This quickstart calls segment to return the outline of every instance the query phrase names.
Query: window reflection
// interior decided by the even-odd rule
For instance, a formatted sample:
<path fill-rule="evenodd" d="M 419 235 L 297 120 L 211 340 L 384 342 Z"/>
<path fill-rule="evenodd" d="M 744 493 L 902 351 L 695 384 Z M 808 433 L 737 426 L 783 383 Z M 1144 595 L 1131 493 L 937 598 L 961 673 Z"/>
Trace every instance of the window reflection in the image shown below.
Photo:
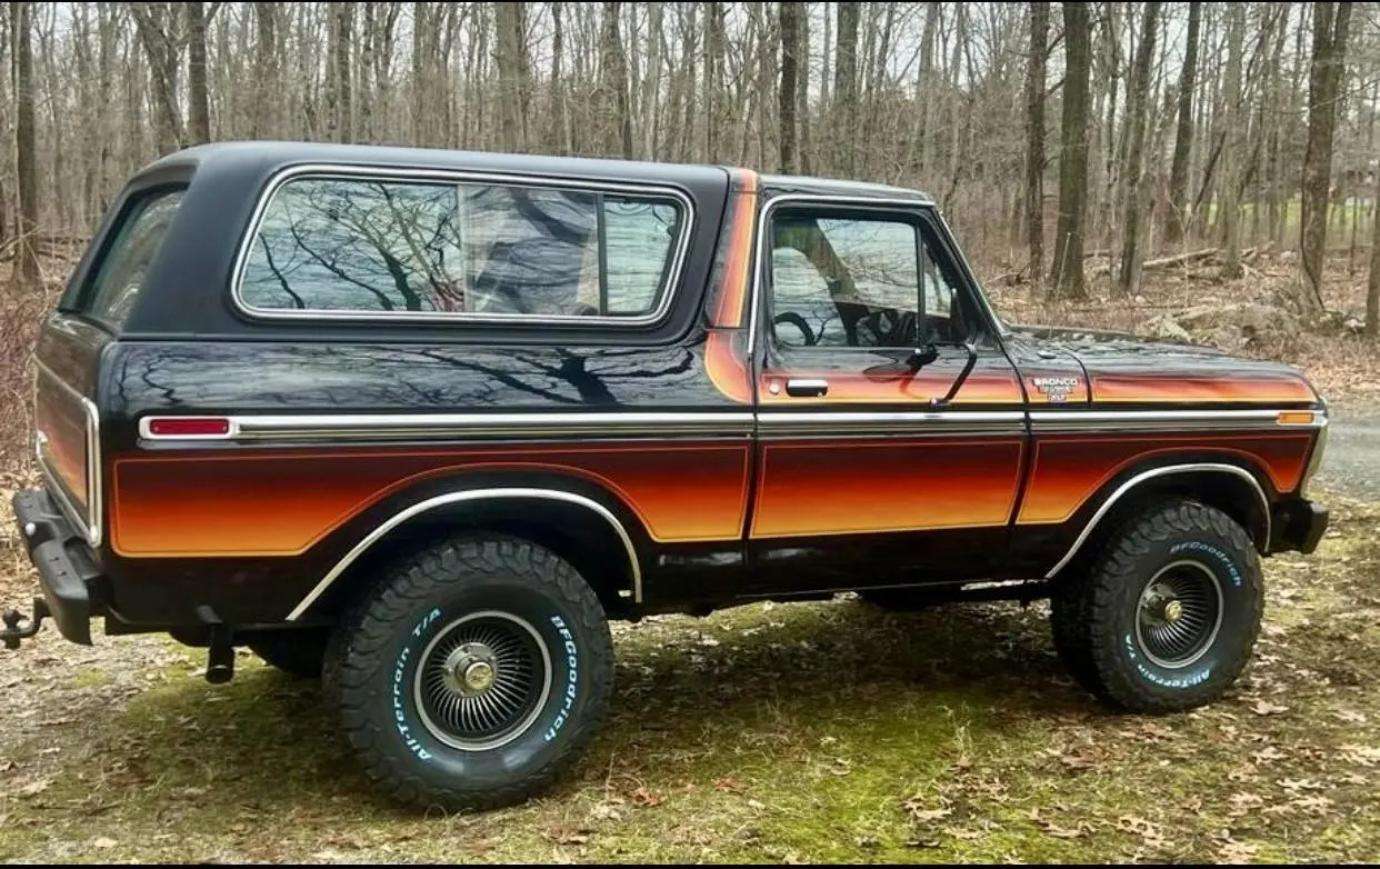
<path fill-rule="evenodd" d="M 655 310 L 664 292 L 674 243 L 680 232 L 680 210 L 672 201 L 592 192 L 489 184 L 434 184 L 346 179 L 301 179 L 284 185 L 267 210 L 247 264 L 241 292 L 246 303 L 256 308 L 369 312 L 467 312 L 512 315 L 643 315 Z"/>
<path fill-rule="evenodd" d="M 829 217 L 824 214 L 793 210 L 780 213 L 772 221 L 772 330 L 777 345 L 785 347 L 831 347 L 908 348 L 932 341 L 952 341 L 959 331 L 951 320 L 955 304 L 956 273 L 916 223 L 894 219 Z"/>

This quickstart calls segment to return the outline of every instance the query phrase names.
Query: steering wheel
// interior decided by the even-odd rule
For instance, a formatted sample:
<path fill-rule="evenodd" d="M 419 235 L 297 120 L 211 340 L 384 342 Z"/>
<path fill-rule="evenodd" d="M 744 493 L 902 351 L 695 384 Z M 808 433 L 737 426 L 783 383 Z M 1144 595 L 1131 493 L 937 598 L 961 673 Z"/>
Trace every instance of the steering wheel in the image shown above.
<path fill-rule="evenodd" d="M 804 340 L 803 346 L 815 346 L 818 340 L 818 336 L 813 331 L 802 316 L 794 312 L 784 312 L 774 316 L 772 323 L 774 333 L 780 324 L 791 324 L 801 331 Z"/>

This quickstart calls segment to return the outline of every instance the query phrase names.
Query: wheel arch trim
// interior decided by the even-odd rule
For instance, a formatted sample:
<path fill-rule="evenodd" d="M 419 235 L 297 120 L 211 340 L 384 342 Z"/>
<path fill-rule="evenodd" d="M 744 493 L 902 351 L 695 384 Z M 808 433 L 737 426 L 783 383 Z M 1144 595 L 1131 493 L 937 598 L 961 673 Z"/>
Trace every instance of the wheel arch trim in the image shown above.
<path fill-rule="evenodd" d="M 1086 524 L 1067 552 L 1045 575 L 1045 579 L 1054 579 L 1076 556 L 1100 523 L 1120 499 L 1145 482 L 1165 476 L 1198 473 L 1222 473 L 1235 476 L 1247 482 L 1258 497 L 1264 526 L 1261 545 L 1267 546 L 1271 536 L 1270 502 L 1258 479 L 1249 470 L 1237 465 L 1225 463 L 1194 463 L 1163 466 L 1140 472 L 1118 486 L 1101 504 Z"/>
<path fill-rule="evenodd" d="M 594 499 L 579 494 L 558 489 L 526 487 L 503 487 L 465 490 L 445 493 L 418 502 L 398 512 L 378 525 L 351 548 L 293 609 L 286 617 L 286 621 L 296 621 L 319 599 L 348 568 L 391 531 L 414 517 L 441 507 L 461 503 L 500 500 L 532 499 L 564 502 L 588 509 L 606 521 L 625 547 L 633 583 L 633 595 L 635 603 L 641 603 L 643 598 L 641 567 L 636 548 L 625 526 L 612 511 Z"/>

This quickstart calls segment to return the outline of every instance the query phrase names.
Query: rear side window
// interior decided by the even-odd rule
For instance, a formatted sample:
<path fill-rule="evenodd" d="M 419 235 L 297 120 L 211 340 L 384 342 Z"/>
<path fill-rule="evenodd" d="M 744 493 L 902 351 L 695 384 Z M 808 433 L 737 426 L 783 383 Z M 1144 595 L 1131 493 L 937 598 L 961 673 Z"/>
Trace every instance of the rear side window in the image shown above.
<path fill-rule="evenodd" d="M 160 249 L 182 200 L 183 190 L 172 190 L 149 195 L 136 202 L 119 227 L 87 291 L 85 310 L 90 316 L 118 326 L 125 322 L 140 294 L 152 261 Z"/>
<path fill-rule="evenodd" d="M 281 186 L 264 212 L 246 260 L 239 293 L 242 304 L 259 312 L 342 312 L 360 315 L 433 314 L 502 316 L 644 318 L 663 310 L 687 219 L 680 201 L 668 197 L 484 183 L 441 183 L 342 178 L 299 178 Z"/>

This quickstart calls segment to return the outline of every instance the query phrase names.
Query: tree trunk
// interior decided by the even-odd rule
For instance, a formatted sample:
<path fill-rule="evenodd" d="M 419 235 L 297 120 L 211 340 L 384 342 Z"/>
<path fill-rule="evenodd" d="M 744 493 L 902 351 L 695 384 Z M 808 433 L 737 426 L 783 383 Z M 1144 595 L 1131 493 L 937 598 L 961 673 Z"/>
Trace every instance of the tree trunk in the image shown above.
<path fill-rule="evenodd" d="M 779 25 L 781 45 L 780 81 L 778 99 L 780 132 L 780 170 L 790 174 L 798 171 L 796 128 L 798 72 L 801 30 L 799 22 L 801 7 L 795 3 L 787 2 L 779 4 Z"/>
<path fill-rule="evenodd" d="M 1367 292 L 1365 334 L 1373 339 L 1380 339 L 1380 167 L 1375 170 L 1376 181 L 1372 212 L 1372 241 Z"/>
<path fill-rule="evenodd" d="M 499 81 L 499 100 L 500 126 L 503 150 L 513 152 L 521 150 L 524 146 L 521 89 L 521 71 L 523 66 L 520 55 L 525 53 L 524 39 L 523 6 L 518 3 L 500 3 L 495 6 L 495 58 Z"/>
<path fill-rule="evenodd" d="M 628 109 L 628 89 L 626 59 L 624 55 L 618 19 L 619 2 L 604 2 L 603 7 L 603 30 L 601 38 L 601 68 L 602 88 L 612 101 L 608 108 L 617 125 L 623 159 L 633 159 L 633 145 L 630 115 Z"/>
<path fill-rule="evenodd" d="M 1202 3 L 1190 2 L 1185 47 L 1185 56 L 1181 72 L 1177 97 L 1177 127 L 1169 183 L 1170 214 L 1166 234 L 1166 242 L 1173 244 L 1181 242 L 1187 229 L 1188 217 L 1185 211 L 1189 164 L 1194 131 L 1193 116 L 1193 100 L 1196 81 L 1197 56 Z"/>
<path fill-rule="evenodd" d="M 353 34 L 354 3 L 338 2 L 330 5 L 335 31 L 334 54 L 328 61 L 334 65 L 334 77 L 336 93 L 336 112 L 335 125 L 337 142 L 353 142 L 352 81 L 352 65 L 351 61 Z"/>
<path fill-rule="evenodd" d="M 1227 17 L 1227 58 L 1224 87 L 1224 113 L 1227 142 L 1224 146 L 1219 218 L 1223 225 L 1224 253 L 1221 278 L 1234 280 L 1243 274 L 1241 258 L 1240 193 L 1246 120 L 1242 108 L 1242 63 L 1246 10 L 1241 4 L 1228 4 L 1224 10 Z"/>
<path fill-rule="evenodd" d="M 175 14 L 170 5 L 159 3 L 134 3 L 131 8 L 140 38 L 149 60 L 158 121 L 158 149 L 160 154 L 170 153 L 182 148 L 183 134 L 179 106 L 177 81 L 180 64 L 180 40 L 173 30 Z"/>
<path fill-rule="evenodd" d="M 1066 1 L 1063 5 L 1066 63 L 1061 134 L 1059 212 L 1051 278 L 1051 293 L 1074 299 L 1086 298 L 1083 270 L 1083 221 L 1086 208 L 1089 104 L 1089 75 L 1091 56 L 1090 19 L 1087 3 Z"/>
<path fill-rule="evenodd" d="M 1297 298 L 1301 307 L 1307 311 L 1320 311 L 1324 308 L 1321 292 L 1326 247 L 1327 225 L 1333 144 L 1351 11 L 1350 3 L 1319 2 L 1313 8 L 1313 46 L 1309 77 L 1307 146 L 1305 152 L 1301 201 L 1300 271 Z"/>
<path fill-rule="evenodd" d="M 834 69 L 833 105 L 831 111 L 832 129 L 838 152 L 835 165 L 844 167 L 851 174 L 854 166 L 857 148 L 853 146 L 851 133 L 855 126 L 857 106 L 857 50 L 859 11 L 859 2 L 839 2 L 837 6 L 837 28 Z"/>
<path fill-rule="evenodd" d="M 201 2 L 189 2 L 185 8 L 187 17 L 189 62 L 188 69 L 189 133 L 193 144 L 205 143 L 211 140 L 209 102 L 207 84 L 207 56 L 205 8 Z"/>
<path fill-rule="evenodd" d="M 1026 113 L 1026 161 L 1025 218 L 1029 257 L 1027 272 L 1032 283 L 1037 287 L 1043 275 L 1043 247 L 1044 233 L 1043 210 L 1043 178 L 1045 157 L 1044 142 L 1044 118 L 1046 75 L 1046 59 L 1049 17 L 1049 2 L 1030 2 L 1029 7 L 1029 38 L 1025 85 Z"/>
<path fill-rule="evenodd" d="M 11 34 L 13 42 L 13 68 L 16 109 L 15 143 L 16 149 L 17 189 L 16 255 L 14 270 L 15 289 L 22 291 L 37 291 L 41 285 L 41 272 L 37 255 L 38 206 L 36 176 L 37 164 L 32 46 L 32 24 L 33 4 L 29 2 L 15 2 L 10 4 Z"/>
<path fill-rule="evenodd" d="M 799 14 L 797 20 L 799 33 L 797 37 L 797 93 L 795 102 L 799 132 L 797 170 L 805 174 L 812 172 L 809 97 L 810 77 L 810 26 L 808 14 Z M 808 6 L 804 11 L 808 13 Z"/>

